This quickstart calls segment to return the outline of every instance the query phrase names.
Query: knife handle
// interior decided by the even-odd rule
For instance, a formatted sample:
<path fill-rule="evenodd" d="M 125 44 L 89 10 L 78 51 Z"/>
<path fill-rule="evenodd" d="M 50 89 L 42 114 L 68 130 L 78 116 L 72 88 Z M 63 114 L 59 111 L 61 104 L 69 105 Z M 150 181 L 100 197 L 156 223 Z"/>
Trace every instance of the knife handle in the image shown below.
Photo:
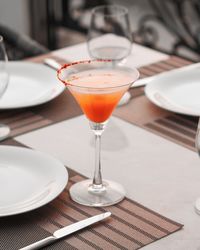
<path fill-rule="evenodd" d="M 25 247 L 18 250 L 34 250 L 39 249 L 49 244 L 53 243 L 56 239 L 54 236 L 50 236 L 46 238 L 36 242 Z"/>

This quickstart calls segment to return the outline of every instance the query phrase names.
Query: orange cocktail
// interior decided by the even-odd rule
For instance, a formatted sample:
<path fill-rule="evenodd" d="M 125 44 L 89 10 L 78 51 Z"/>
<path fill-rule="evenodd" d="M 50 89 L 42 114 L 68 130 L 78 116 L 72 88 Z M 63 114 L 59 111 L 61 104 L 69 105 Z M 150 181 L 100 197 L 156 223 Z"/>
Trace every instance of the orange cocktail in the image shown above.
<path fill-rule="evenodd" d="M 89 70 L 82 72 L 76 74 L 70 77 L 65 80 L 66 84 L 70 84 L 67 86 L 81 107 L 83 111 L 87 117 L 90 121 L 98 123 L 105 122 L 110 116 L 112 112 L 124 93 L 128 88 L 127 82 L 131 82 L 132 80 L 129 75 L 119 70 L 111 69 L 103 69 L 96 70 Z"/>

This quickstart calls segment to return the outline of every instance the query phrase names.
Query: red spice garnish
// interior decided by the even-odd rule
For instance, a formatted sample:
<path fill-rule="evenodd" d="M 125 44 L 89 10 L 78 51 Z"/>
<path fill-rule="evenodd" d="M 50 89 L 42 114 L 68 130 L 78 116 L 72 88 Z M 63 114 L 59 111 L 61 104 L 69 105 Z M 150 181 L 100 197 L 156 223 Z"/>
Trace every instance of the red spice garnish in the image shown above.
<path fill-rule="evenodd" d="M 87 63 L 96 62 L 111 62 L 114 60 L 108 59 L 96 59 L 94 60 L 84 60 L 70 63 L 66 64 L 64 64 L 61 68 L 57 70 L 57 76 L 60 81 L 64 83 L 65 86 L 69 85 L 70 83 L 67 82 L 60 78 L 61 71 L 66 68 L 74 65 Z"/>

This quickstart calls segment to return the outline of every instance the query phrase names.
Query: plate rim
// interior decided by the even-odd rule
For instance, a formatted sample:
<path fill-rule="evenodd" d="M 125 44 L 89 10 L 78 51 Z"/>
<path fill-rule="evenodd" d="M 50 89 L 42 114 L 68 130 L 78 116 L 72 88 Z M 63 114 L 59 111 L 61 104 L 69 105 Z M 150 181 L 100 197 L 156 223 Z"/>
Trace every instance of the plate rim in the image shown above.
<path fill-rule="evenodd" d="M 174 76 L 181 74 L 181 73 L 186 71 L 189 72 L 193 70 L 196 70 L 199 66 L 200 68 L 200 63 L 196 63 L 180 68 L 171 70 L 167 72 L 162 73 L 156 76 L 150 77 L 152 78 L 149 83 L 145 86 L 144 91 L 145 94 L 148 99 L 154 104 L 159 107 L 168 111 L 173 112 L 180 114 L 192 116 L 200 116 L 200 110 L 195 112 L 196 111 L 194 111 L 188 107 L 181 107 L 179 108 L 178 104 L 166 105 L 165 105 L 160 102 L 152 95 L 156 93 L 156 92 L 160 92 L 156 85 L 157 85 L 159 80 L 165 79 L 166 77 L 170 77 L 170 75 L 176 75 Z M 160 84 L 161 86 L 164 84 L 161 80 Z"/>
<path fill-rule="evenodd" d="M 3 108 L 0 104 L 0 110 L 18 109 L 22 108 L 33 107 L 43 104 L 44 104 L 54 99 L 60 95 L 66 88 L 64 85 L 60 84 L 60 87 L 58 92 L 52 97 L 54 98 L 47 98 L 36 103 L 31 103 L 23 104 L 23 103 L 16 106 L 11 106 L 13 105 L 7 106 L 3 106 Z M 16 65 L 22 67 L 24 65 L 29 65 L 29 67 L 45 67 L 49 72 L 54 70 L 50 68 L 49 67 L 42 63 L 38 63 L 22 61 L 8 61 L 7 66 L 8 68 L 8 72 L 10 70 L 9 67 L 13 66 L 11 65 Z M 55 78 L 57 81 L 56 76 L 56 69 L 55 72 Z M 9 86 L 9 83 L 8 84 Z"/>
<path fill-rule="evenodd" d="M 17 211 L 8 213 L 1 214 L 1 210 L 0 213 L 0 218 L 12 216 L 26 213 L 37 209 L 42 207 L 46 205 L 52 201 L 60 195 L 63 191 L 67 185 L 69 178 L 68 170 L 67 169 L 61 161 L 49 154 L 45 153 L 41 151 L 30 148 L 28 148 L 21 146 L 4 145 L 0 145 L 0 152 L 2 149 L 7 150 L 11 150 L 20 151 L 18 150 L 24 151 L 28 151 L 32 154 L 43 156 L 48 158 L 51 160 L 52 160 L 60 165 L 59 169 L 63 168 L 62 175 L 65 171 L 65 176 L 62 184 L 59 181 L 59 187 L 57 191 L 55 192 L 54 190 L 54 194 L 51 198 L 50 196 L 45 202 L 46 196 L 43 200 L 45 201 L 43 202 L 39 201 L 39 205 L 37 205 L 37 202 L 33 204 L 35 205 L 28 206 L 27 208 Z M 57 170 L 58 172 L 58 167 Z"/>

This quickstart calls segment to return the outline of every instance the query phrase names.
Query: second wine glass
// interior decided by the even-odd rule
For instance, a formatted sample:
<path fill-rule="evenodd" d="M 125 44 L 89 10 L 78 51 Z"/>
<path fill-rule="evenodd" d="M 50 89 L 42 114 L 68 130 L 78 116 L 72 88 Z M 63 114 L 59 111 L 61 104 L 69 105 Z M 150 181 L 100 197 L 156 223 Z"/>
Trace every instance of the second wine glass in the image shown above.
<path fill-rule="evenodd" d="M 89 29 L 88 34 L 88 49 L 90 56 L 94 59 L 104 59 L 102 60 L 108 59 L 113 60 L 116 64 L 124 59 L 130 54 L 132 45 L 131 33 L 128 14 L 128 9 L 122 6 L 118 5 L 104 5 L 96 7 L 92 10 L 91 20 Z"/>

